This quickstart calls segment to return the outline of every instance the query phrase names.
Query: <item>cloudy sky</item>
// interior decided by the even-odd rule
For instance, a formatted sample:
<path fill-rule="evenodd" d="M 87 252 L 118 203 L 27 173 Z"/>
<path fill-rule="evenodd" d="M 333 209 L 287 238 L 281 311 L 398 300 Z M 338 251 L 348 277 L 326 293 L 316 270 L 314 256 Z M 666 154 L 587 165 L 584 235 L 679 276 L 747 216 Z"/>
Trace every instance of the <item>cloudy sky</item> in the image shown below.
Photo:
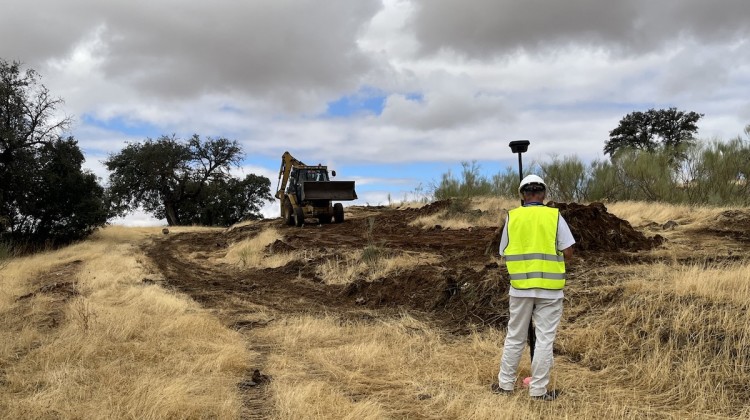
<path fill-rule="evenodd" d="M 0 19 L 0 57 L 37 70 L 51 92 L 65 100 L 63 112 L 75 120 L 72 132 L 87 155 L 87 167 L 106 180 L 102 159 L 131 142 L 164 135 L 226 137 L 240 142 L 247 156 L 237 174 L 256 173 L 269 177 L 275 188 L 281 154 L 286 150 L 308 164 L 324 163 L 337 170 L 339 179 L 356 179 L 361 204 L 379 204 L 411 197 L 421 184 L 424 189 L 449 170 L 458 171 L 461 161 L 477 161 L 488 175 L 516 164 L 507 144 L 512 139 L 529 139 L 532 143 L 524 163 L 575 154 L 586 161 L 602 157 L 603 143 L 622 117 L 631 111 L 672 107 L 706 114 L 699 124 L 701 140 L 726 139 L 738 136 L 750 119 L 750 0 L 522 0 L 325 0 L 215 0 L 208 2 L 121 0 L 98 1 L 60 0 L 2 0 Z M 275 204 L 267 208 L 267 216 L 279 214 Z M 141 215 L 133 215 L 129 224 L 147 220 Z"/>

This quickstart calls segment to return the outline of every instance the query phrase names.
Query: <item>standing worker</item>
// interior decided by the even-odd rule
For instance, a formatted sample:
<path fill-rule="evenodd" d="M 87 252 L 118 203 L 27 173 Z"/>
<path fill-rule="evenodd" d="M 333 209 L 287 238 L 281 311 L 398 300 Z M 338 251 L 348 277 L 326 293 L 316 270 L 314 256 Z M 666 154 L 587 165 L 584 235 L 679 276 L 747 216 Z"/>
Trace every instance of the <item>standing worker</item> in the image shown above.
<path fill-rule="evenodd" d="M 509 319 L 497 384 L 493 384 L 492 388 L 495 393 L 511 393 L 514 389 L 517 371 L 527 337 L 529 324 L 532 318 L 535 324 L 536 340 L 531 369 L 532 373 L 528 391 L 532 398 L 547 401 L 555 400 L 561 392 L 557 390 L 547 390 L 553 361 L 553 345 L 563 306 L 563 288 L 565 284 L 565 258 L 570 258 L 573 254 L 572 246 L 575 241 L 566 222 L 557 209 L 543 205 L 546 194 L 546 185 L 540 176 L 530 175 L 521 180 L 519 191 L 525 201 L 522 206 L 510 211 L 503 229 L 499 251 L 504 257 L 510 277 Z"/>

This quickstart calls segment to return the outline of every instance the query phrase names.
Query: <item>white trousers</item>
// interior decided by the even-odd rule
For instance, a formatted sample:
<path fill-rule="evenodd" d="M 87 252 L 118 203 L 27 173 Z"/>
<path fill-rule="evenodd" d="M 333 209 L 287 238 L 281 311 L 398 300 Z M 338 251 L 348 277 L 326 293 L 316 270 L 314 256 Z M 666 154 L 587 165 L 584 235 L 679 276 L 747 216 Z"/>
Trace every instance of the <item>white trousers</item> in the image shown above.
<path fill-rule="evenodd" d="M 562 313 L 563 299 L 549 299 L 526 297 L 515 297 L 511 296 L 509 302 L 510 315 L 498 379 L 500 388 L 510 391 L 514 390 L 518 368 L 527 339 L 529 323 L 532 318 L 535 324 L 536 341 L 531 369 L 532 377 L 529 387 L 529 395 L 534 396 L 540 396 L 545 394 L 550 380 L 550 372 L 553 365 L 553 345 L 557 329 Z"/>

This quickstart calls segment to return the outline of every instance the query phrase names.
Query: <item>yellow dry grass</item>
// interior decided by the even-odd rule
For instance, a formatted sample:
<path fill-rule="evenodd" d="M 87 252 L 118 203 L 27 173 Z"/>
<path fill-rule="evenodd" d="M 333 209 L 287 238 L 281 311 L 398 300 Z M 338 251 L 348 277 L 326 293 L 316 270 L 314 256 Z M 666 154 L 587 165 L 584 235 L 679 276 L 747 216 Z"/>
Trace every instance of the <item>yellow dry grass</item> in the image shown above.
<path fill-rule="evenodd" d="M 686 417 L 747 418 L 750 412 L 742 396 L 750 379 L 750 315 L 747 298 L 730 296 L 721 285 L 712 290 L 708 287 L 695 287 L 696 267 L 686 268 L 662 266 L 646 266 L 637 271 L 621 285 L 593 291 L 591 297 L 622 293 L 621 297 L 605 307 L 603 313 L 581 319 L 574 324 L 564 326 L 558 340 L 560 348 L 584 366 L 589 366 L 609 377 L 612 382 L 649 392 L 638 405 L 650 404 L 657 412 L 684 411 Z M 746 267 L 727 268 L 725 287 L 738 280 L 749 281 Z M 699 274 L 705 280 L 714 273 L 710 271 Z"/>
<path fill-rule="evenodd" d="M 288 318 L 256 333 L 257 339 L 275 343 L 278 350 L 268 360 L 268 369 L 275 374 L 271 385 L 276 415 L 280 418 L 339 419 L 423 418 L 442 419 L 532 419 L 555 418 L 598 419 L 684 418 L 693 417 L 690 410 L 668 405 L 670 395 L 652 395 L 649 389 L 629 386 L 616 372 L 593 372 L 558 357 L 552 385 L 565 388 L 565 397 L 553 403 L 533 402 L 521 388 L 513 396 L 499 396 L 489 392 L 489 385 L 495 380 L 504 336 L 495 329 L 457 337 L 442 336 L 435 327 L 405 315 L 400 318 L 373 323 L 307 316 Z M 521 366 L 521 376 L 529 373 L 529 362 L 527 356 Z"/>
<path fill-rule="evenodd" d="M 234 264 L 242 268 L 274 268 L 281 267 L 294 260 L 300 258 L 302 254 L 295 252 L 266 253 L 266 248 L 277 240 L 282 239 L 282 235 L 275 229 L 270 227 L 264 229 L 254 236 L 230 245 L 224 260 L 230 264 Z"/>
<path fill-rule="evenodd" d="M 683 265 L 677 264 L 656 264 L 651 266 L 644 281 L 648 282 L 665 283 L 675 294 L 683 296 L 698 296 L 717 301 L 732 302 L 739 305 L 750 303 L 750 262 L 737 262 L 735 263 L 724 263 L 707 267 L 702 264 Z"/>
<path fill-rule="evenodd" d="M 651 222 L 661 224 L 671 220 L 677 222 L 681 225 L 690 224 L 694 225 L 711 222 L 722 212 L 732 208 L 729 207 L 694 206 L 660 203 L 623 201 L 612 203 L 606 203 L 607 210 L 637 227 Z M 418 218 L 412 222 L 412 225 L 430 228 L 436 225 L 449 229 L 464 229 L 472 227 L 488 227 L 501 226 L 508 211 L 520 205 L 520 200 L 503 197 L 477 197 L 471 199 L 467 207 L 467 214 L 452 213 L 446 210 Z M 482 210 L 480 215 L 477 211 L 477 210 Z M 476 214 L 472 214 L 472 209 Z"/>
<path fill-rule="evenodd" d="M 399 202 L 394 202 L 388 206 L 397 209 L 416 209 L 421 208 L 427 205 L 428 203 L 421 201 L 403 201 Z"/>
<path fill-rule="evenodd" d="M 89 241 L 62 250 L 13 260 L 0 274 L 0 416 L 7 418 L 238 418 L 241 409 L 236 384 L 256 356 L 245 348 L 259 343 L 269 350 L 262 370 L 273 378 L 269 385 L 273 419 L 380 419 L 387 418 L 474 419 L 537 419 L 750 418 L 745 395 L 750 381 L 750 262 L 746 259 L 712 262 L 719 244 L 724 257 L 734 248 L 682 234 L 712 224 L 723 209 L 636 203 L 608 203 L 608 210 L 638 226 L 675 220 L 680 224 L 663 248 L 643 253 L 653 258 L 636 265 L 608 262 L 576 274 L 566 286 L 565 314 L 571 319 L 560 324 L 552 386 L 565 390 L 562 398 L 549 404 L 531 400 L 521 388 L 511 396 L 493 395 L 488 388 L 495 380 L 504 337 L 501 330 L 489 328 L 458 336 L 408 314 L 395 318 L 363 311 L 364 316 L 282 314 L 232 295 L 233 304 L 245 307 L 263 326 L 244 331 L 247 341 L 227 330 L 198 305 L 155 285 L 144 285 L 141 279 L 157 277 L 135 245 L 161 230 L 108 228 Z M 317 274 L 328 284 L 343 284 L 362 278 L 372 281 L 418 265 L 434 263 L 435 256 L 384 249 L 372 246 L 320 263 Z M 251 239 L 232 245 L 224 260 L 249 268 L 277 266 L 304 255 L 294 253 L 268 254 L 265 247 L 281 237 L 278 232 L 268 228 Z M 65 301 L 43 294 L 18 300 L 34 290 L 37 275 L 80 260 L 75 296 Z M 482 216 L 496 221 L 518 202 L 485 198 L 474 202 L 471 208 L 483 210 Z M 61 323 L 53 328 L 46 321 L 59 310 Z M 518 377 L 529 374 L 529 360 L 525 355 Z M 444 219 L 425 223 L 449 226 Z"/>
<path fill-rule="evenodd" d="M 160 229 L 142 229 L 110 227 L 98 233 L 88 241 L 59 250 L 15 259 L 0 274 L 3 292 L 0 301 L 0 384 L 0 415 L 7 419 L 30 418 L 237 418 L 241 409 L 241 401 L 236 392 L 236 384 L 245 373 L 252 357 L 239 335 L 225 328 L 212 316 L 192 301 L 154 285 L 143 285 L 142 278 L 153 275 L 137 245 L 151 235 L 161 235 Z M 60 295 L 46 293 L 35 284 L 40 274 L 73 263 L 77 264 L 73 278 L 64 278 L 51 285 L 72 284 L 73 291 Z"/>
<path fill-rule="evenodd" d="M 639 226 L 651 222 L 662 224 L 671 220 L 677 222 L 682 225 L 687 224 L 704 223 L 715 219 L 717 215 L 724 211 L 730 209 L 728 207 L 693 206 L 661 203 L 623 201 L 621 202 L 609 203 L 605 204 L 608 211 L 627 221 L 636 226 Z"/>
<path fill-rule="evenodd" d="M 497 197 L 478 197 L 466 202 L 466 208 L 451 212 L 451 208 L 429 215 L 420 217 L 411 222 L 410 225 L 426 228 L 431 228 L 438 225 L 446 229 L 465 229 L 473 227 L 495 227 L 503 223 L 507 211 L 516 207 L 520 204 L 520 200 L 512 200 L 507 198 Z"/>
<path fill-rule="evenodd" d="M 699 259 L 709 257 L 713 243 L 700 250 L 688 239 L 679 239 L 649 253 L 659 261 L 653 264 L 604 266 L 570 282 L 570 294 L 580 300 L 566 302 L 566 311 L 587 314 L 570 325 L 562 325 L 557 339 L 563 355 L 557 357 L 553 385 L 565 390 L 565 398 L 551 404 L 538 404 L 519 392 L 510 398 L 493 395 L 486 390 L 496 374 L 503 336 L 495 330 L 481 331 L 466 337 L 442 336 L 439 330 L 408 317 L 374 324 L 313 317 L 289 318 L 261 332 L 264 339 L 277 342 L 282 351 L 271 358 L 271 367 L 279 380 L 273 384 L 277 411 L 284 418 L 557 418 L 595 419 L 606 418 L 748 418 L 750 409 L 741 402 L 750 376 L 750 270 L 747 261 L 709 265 L 679 262 L 680 258 L 690 254 Z M 612 212 L 636 225 L 675 220 L 681 225 L 674 235 L 712 224 L 724 209 L 640 203 L 617 203 L 608 207 Z M 344 268 L 335 274 L 337 278 L 356 277 L 361 256 L 353 254 L 336 266 Z M 517 203 L 487 198 L 481 202 L 486 210 L 494 209 L 499 213 Z M 422 224 L 465 227 L 463 219 L 452 225 L 444 219 L 424 219 Z M 520 375 L 528 374 L 528 359 L 522 365 Z M 602 277 L 613 284 L 601 285 Z"/>
<path fill-rule="evenodd" d="M 370 245 L 364 249 L 346 253 L 341 256 L 335 256 L 327 259 L 321 264 L 317 266 L 316 273 L 326 284 L 348 284 L 360 278 L 371 281 L 400 273 L 420 265 L 430 265 L 440 260 L 438 255 L 427 253 L 418 253 L 388 250 L 375 245 Z"/>

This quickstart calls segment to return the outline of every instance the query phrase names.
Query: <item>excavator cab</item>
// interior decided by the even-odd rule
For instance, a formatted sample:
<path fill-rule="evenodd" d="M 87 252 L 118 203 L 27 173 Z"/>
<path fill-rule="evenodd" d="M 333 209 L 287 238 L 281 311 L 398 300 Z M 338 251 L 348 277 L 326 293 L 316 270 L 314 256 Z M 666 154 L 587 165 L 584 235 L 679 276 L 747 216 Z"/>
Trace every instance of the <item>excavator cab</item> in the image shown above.
<path fill-rule="evenodd" d="M 321 169 L 307 169 L 302 171 L 304 173 L 300 176 L 306 180 L 304 181 L 309 181 L 320 182 L 329 181 L 329 178 L 327 170 Z"/>
<path fill-rule="evenodd" d="M 303 200 L 302 195 L 304 188 L 303 186 L 310 182 L 329 182 L 328 170 L 321 168 L 304 168 L 302 169 L 292 169 L 289 182 L 286 193 L 289 194 L 295 194 L 299 203 Z"/>

